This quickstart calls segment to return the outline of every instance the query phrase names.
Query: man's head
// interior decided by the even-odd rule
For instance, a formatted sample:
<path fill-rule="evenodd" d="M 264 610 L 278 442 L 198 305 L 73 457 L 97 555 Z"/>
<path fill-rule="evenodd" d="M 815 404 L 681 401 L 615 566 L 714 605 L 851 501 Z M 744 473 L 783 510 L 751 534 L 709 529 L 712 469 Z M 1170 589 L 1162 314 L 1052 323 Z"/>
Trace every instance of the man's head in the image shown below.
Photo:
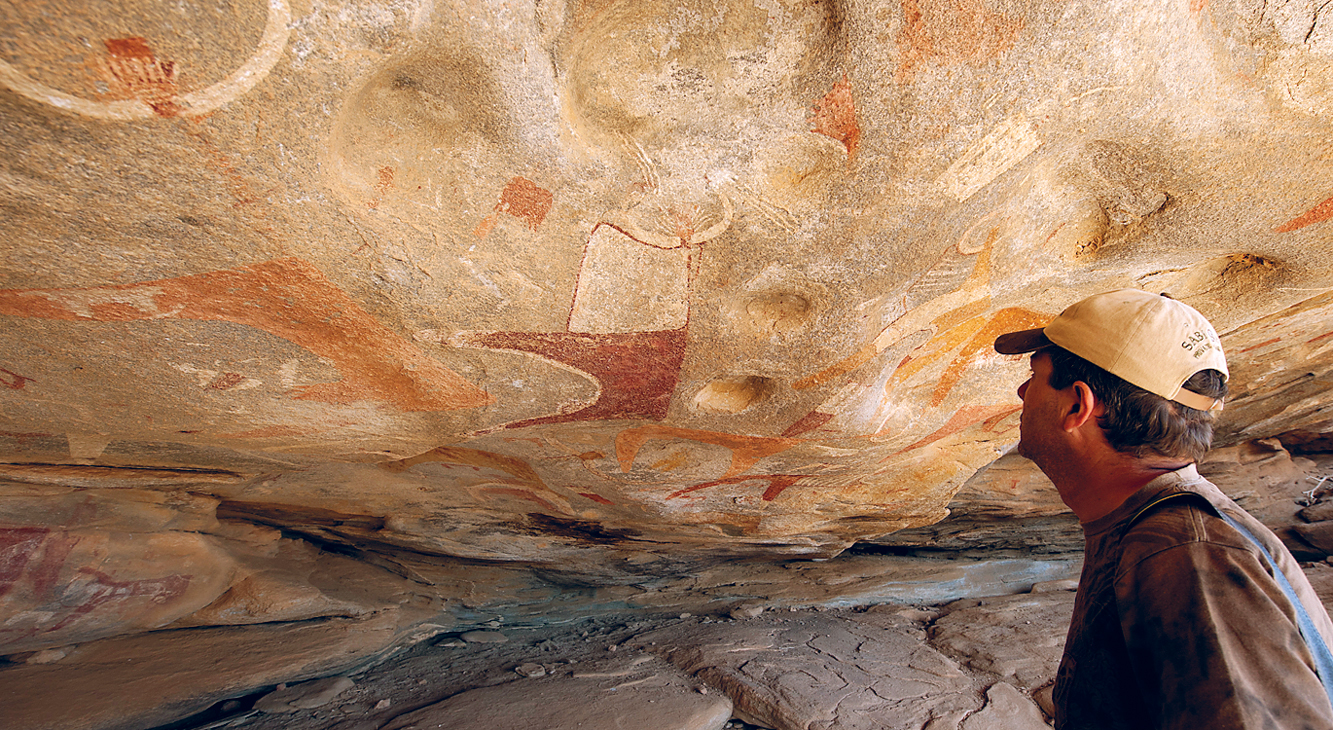
<path fill-rule="evenodd" d="M 1062 391 L 1084 383 L 1102 407 L 1097 422 L 1114 450 L 1140 458 L 1153 455 L 1197 461 L 1205 454 L 1211 441 L 1213 414 L 1220 409 L 1227 392 L 1227 366 L 1217 333 L 1200 313 L 1180 301 L 1136 290 L 1120 290 L 1096 295 L 1071 306 L 1044 328 L 1000 335 L 994 349 L 1005 354 L 1037 352 L 1042 359 L 1040 370 L 1034 357 L 1034 378 L 1047 376 L 1050 391 Z M 1030 416 L 1025 419 L 1024 442 L 1036 437 L 1037 427 Z M 1041 445 L 1021 443 L 1019 452 L 1029 455 Z"/>

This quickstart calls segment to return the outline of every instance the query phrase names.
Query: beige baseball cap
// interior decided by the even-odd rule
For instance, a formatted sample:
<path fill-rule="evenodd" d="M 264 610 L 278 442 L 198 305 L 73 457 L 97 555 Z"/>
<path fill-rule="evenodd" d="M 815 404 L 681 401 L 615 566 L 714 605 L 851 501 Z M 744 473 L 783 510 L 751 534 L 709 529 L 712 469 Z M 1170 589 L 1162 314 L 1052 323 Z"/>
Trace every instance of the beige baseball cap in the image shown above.
<path fill-rule="evenodd" d="M 1092 296 L 1068 307 L 1046 327 L 1001 335 L 995 340 L 994 349 L 1003 354 L 1023 354 L 1054 344 L 1147 391 L 1197 410 L 1220 410 L 1223 402 L 1182 388 L 1183 383 L 1199 371 L 1213 368 L 1230 377 L 1219 337 L 1211 325 L 1195 308 L 1166 296 L 1133 289 L 1122 289 Z"/>

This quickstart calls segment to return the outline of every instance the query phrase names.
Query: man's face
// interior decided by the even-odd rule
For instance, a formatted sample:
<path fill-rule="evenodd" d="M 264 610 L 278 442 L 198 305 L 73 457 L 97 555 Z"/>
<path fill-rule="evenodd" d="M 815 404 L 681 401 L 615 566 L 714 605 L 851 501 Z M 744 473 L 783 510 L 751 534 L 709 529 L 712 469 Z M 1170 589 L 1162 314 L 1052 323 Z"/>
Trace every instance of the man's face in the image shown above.
<path fill-rule="evenodd" d="M 1054 438 L 1058 423 L 1058 391 L 1051 387 L 1049 379 L 1052 369 L 1049 355 L 1043 351 L 1037 351 L 1031 357 L 1031 377 L 1019 387 L 1018 394 L 1023 402 L 1020 424 L 1020 440 L 1016 453 L 1031 460 L 1041 468 L 1045 468 L 1045 462 L 1058 454 L 1058 443 Z"/>

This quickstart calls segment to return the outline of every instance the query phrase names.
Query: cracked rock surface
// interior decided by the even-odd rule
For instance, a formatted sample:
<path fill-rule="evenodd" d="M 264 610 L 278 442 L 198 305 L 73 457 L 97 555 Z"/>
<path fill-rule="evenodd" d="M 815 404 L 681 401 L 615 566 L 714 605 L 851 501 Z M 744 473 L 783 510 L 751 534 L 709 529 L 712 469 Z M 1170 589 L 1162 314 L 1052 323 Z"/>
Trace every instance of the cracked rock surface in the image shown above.
<path fill-rule="evenodd" d="M 319 673 L 280 675 L 275 667 L 253 667 L 271 677 L 265 690 L 223 701 L 189 719 L 158 726 L 160 730 L 412 730 L 440 727 L 469 730 L 541 727 L 550 730 L 594 730 L 641 727 L 657 730 L 870 730 L 1038 730 L 1049 722 L 1050 694 L 1075 596 L 1069 581 L 1038 585 L 1027 594 L 963 599 L 936 606 L 895 604 L 839 609 L 768 610 L 740 619 L 727 613 L 649 618 L 599 617 L 560 626 L 504 629 L 507 642 L 468 642 L 458 630 L 424 641 L 382 662 L 304 682 Z M 109 706 L 90 716 L 99 695 L 88 682 L 107 681 L 116 656 L 104 648 L 98 657 L 82 657 L 78 649 L 50 664 L 31 662 L 24 671 L 25 683 L 3 685 L 5 730 L 141 729 L 154 727 L 152 708 L 130 708 L 137 696 L 149 705 L 161 698 L 144 689 L 151 686 L 174 697 L 187 696 L 205 668 L 196 646 L 156 653 L 151 672 L 142 667 L 115 675 L 119 715 Z M 262 651 L 229 654 L 230 673 L 244 673 L 248 657 L 296 649 L 291 638 L 275 634 Z M 1333 567 L 1321 562 L 1304 565 L 1308 576 L 1327 605 L 1333 597 Z M 38 710 L 51 704 L 30 700 L 50 691 L 54 681 L 65 696 L 81 698 L 59 716 Z M 81 677 L 84 684 L 66 684 L 60 678 Z"/>
<path fill-rule="evenodd" d="M 738 716 L 764 727 L 857 730 L 875 728 L 920 728 L 934 720 L 947 717 L 960 718 L 980 706 L 972 678 L 955 662 L 927 644 L 924 626 L 898 607 L 874 607 L 862 613 L 776 613 L 734 623 L 671 627 L 640 636 L 635 642 L 663 654 L 679 667 L 735 696 Z"/>

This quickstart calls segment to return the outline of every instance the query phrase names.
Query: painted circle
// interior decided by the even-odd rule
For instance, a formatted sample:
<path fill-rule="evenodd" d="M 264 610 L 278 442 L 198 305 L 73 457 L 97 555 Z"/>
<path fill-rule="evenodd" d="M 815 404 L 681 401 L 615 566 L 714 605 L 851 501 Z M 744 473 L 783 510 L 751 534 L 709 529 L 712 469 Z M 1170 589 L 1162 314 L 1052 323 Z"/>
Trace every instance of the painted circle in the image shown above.
<path fill-rule="evenodd" d="M 285 0 L 268 0 L 267 22 L 255 53 L 241 66 L 223 80 L 206 88 L 182 95 L 172 100 L 182 108 L 182 115 L 194 116 L 208 113 L 246 93 L 266 77 L 284 52 L 290 34 L 291 11 Z M 122 121 L 151 118 L 159 115 L 144 100 L 132 99 L 105 102 L 88 100 L 54 89 L 31 78 L 6 61 L 0 61 L 0 84 L 28 99 L 69 112 L 95 118 Z"/>

